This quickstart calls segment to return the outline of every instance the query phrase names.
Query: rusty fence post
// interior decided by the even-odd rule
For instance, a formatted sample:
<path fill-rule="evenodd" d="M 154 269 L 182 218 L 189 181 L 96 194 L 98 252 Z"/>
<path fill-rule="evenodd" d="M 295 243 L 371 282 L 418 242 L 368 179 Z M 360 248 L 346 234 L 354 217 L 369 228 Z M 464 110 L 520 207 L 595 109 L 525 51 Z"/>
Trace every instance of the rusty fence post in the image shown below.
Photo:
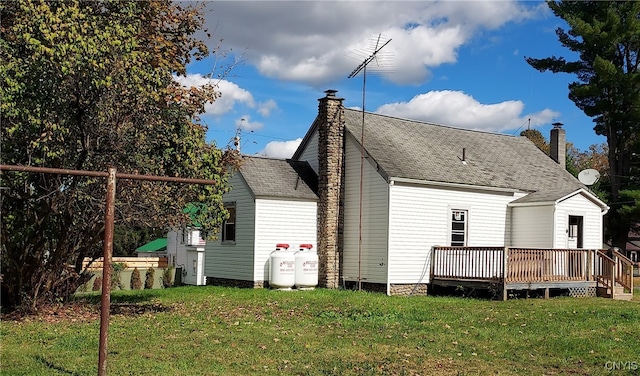
<path fill-rule="evenodd" d="M 107 348 L 110 308 L 111 269 L 111 265 L 113 244 L 114 217 L 115 209 L 116 168 L 109 168 L 107 180 L 106 207 L 104 234 L 103 263 L 103 273 L 101 305 L 100 335 L 98 369 L 98 376 L 107 376 Z"/>

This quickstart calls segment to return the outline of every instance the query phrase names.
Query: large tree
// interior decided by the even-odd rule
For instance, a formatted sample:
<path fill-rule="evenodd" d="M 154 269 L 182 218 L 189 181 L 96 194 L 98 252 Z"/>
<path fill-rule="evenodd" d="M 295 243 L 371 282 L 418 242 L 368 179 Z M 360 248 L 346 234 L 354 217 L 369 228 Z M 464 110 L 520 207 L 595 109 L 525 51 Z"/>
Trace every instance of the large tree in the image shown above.
<path fill-rule="evenodd" d="M 0 41 L 1 157 L 3 164 L 38 166 L 69 169 L 103 171 L 112 165 L 120 172 L 212 179 L 220 184 L 207 186 L 117 180 L 116 226 L 157 227 L 185 220 L 182 208 L 189 202 L 199 202 L 198 222 L 208 229 L 217 228 L 225 214 L 221 198 L 226 189 L 226 153 L 205 141 L 206 129 L 198 121 L 197 115 L 203 112 L 205 103 L 215 100 L 218 94 L 214 85 L 186 88 L 176 84 L 175 75 L 185 75 L 188 62 L 210 54 L 205 44 L 192 36 L 205 24 L 199 7 L 183 7 L 169 0 L 139 1 L 67 1 L 21 0 L 0 3 L 2 37 Z M 43 302 L 66 298 L 83 279 L 81 268 L 83 257 L 100 255 L 104 229 L 105 179 L 36 173 L 1 172 L 2 220 L 1 232 L 2 306 L 34 308 Z"/>
<path fill-rule="evenodd" d="M 609 173 L 609 210 L 607 226 L 608 235 L 614 246 L 625 247 L 630 226 L 635 222 L 640 222 L 636 211 L 622 208 L 630 199 L 629 193 L 639 188 L 637 164 L 640 160 L 640 76 L 638 55 L 640 51 L 640 2 L 632 1 L 621 2 L 605 1 L 547 1 L 548 5 L 557 16 L 565 20 L 570 29 L 557 28 L 556 33 L 562 45 L 579 56 L 575 61 L 568 61 L 564 58 L 555 56 L 539 59 L 529 57 L 525 60 L 537 70 L 575 74 L 578 80 L 569 84 L 569 98 L 587 115 L 593 118 L 596 133 L 607 137 Z"/>

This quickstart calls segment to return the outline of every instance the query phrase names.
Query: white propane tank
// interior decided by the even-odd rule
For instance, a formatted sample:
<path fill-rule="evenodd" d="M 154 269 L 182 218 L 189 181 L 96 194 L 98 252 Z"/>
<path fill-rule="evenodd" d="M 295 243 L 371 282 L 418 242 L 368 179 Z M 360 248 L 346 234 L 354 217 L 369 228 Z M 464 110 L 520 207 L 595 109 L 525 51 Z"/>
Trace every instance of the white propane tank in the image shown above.
<path fill-rule="evenodd" d="M 318 282 L 318 257 L 316 252 L 312 250 L 312 244 L 301 244 L 299 251 L 295 253 L 295 286 L 299 289 L 303 290 L 308 289 L 314 289 Z"/>
<path fill-rule="evenodd" d="M 284 290 L 290 290 L 295 284 L 295 254 L 292 252 L 288 252 L 289 244 L 276 244 L 276 250 L 270 254 L 269 285 L 273 288 Z"/>

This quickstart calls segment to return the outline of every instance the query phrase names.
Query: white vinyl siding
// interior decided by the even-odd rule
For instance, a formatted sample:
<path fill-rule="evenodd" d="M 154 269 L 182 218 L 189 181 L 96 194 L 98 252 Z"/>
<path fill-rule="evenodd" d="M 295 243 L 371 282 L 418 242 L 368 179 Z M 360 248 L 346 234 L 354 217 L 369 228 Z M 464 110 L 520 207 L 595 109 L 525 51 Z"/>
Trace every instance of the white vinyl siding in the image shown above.
<path fill-rule="evenodd" d="M 205 251 L 205 275 L 208 277 L 252 281 L 254 280 L 254 238 L 255 206 L 253 197 L 240 174 L 236 173 L 230 178 L 231 190 L 223 196 L 223 201 L 236 203 L 236 243 L 222 243 L 219 232 L 217 240 L 207 241 Z"/>
<path fill-rule="evenodd" d="M 186 267 L 187 273 L 183 279 L 183 283 L 191 285 L 202 285 L 206 284 L 206 282 L 203 269 L 204 265 L 204 249 L 198 247 L 191 250 L 186 251 Z"/>
<path fill-rule="evenodd" d="M 452 188 L 396 183 L 390 187 L 389 271 L 389 283 L 429 283 L 430 257 L 433 246 L 446 246 L 450 245 L 451 214 L 452 210 L 467 210 L 466 245 L 471 247 L 484 246 L 504 246 L 507 233 L 507 204 L 514 199 L 513 194 L 507 193 L 457 189 Z"/>
<path fill-rule="evenodd" d="M 352 137 L 348 136 L 346 144 L 345 202 L 344 217 L 343 278 L 348 281 L 357 281 L 359 276 L 363 282 L 372 283 L 387 283 L 388 203 L 388 185 L 372 165 L 368 158 L 364 162 L 363 196 L 362 209 L 362 241 L 361 252 L 359 252 L 360 194 L 360 174 L 361 154 Z"/>
<path fill-rule="evenodd" d="M 585 196 L 581 194 L 577 194 L 568 198 L 557 204 L 556 211 L 556 224 L 555 238 L 556 248 L 564 248 L 568 246 L 567 244 L 569 225 L 568 220 L 570 215 L 583 217 L 583 248 L 601 248 L 603 235 L 601 230 L 603 225 L 602 220 L 602 214 L 600 208 Z"/>
<path fill-rule="evenodd" d="M 269 256 L 275 249 L 276 244 L 285 243 L 290 245 L 289 251 L 299 251 L 299 244 L 313 244 L 312 250 L 316 250 L 317 226 L 316 222 L 317 212 L 317 203 L 313 201 L 304 201 L 269 199 L 256 199 L 255 256 L 254 270 L 255 281 L 269 281 Z"/>
<path fill-rule="evenodd" d="M 305 145 L 305 149 L 302 152 L 299 158 L 300 161 L 307 161 L 313 170 L 318 174 L 318 164 L 319 166 L 318 157 L 318 133 L 317 128 L 311 136 L 308 143 Z"/>
<path fill-rule="evenodd" d="M 554 214 L 554 208 L 552 204 L 540 206 L 519 206 L 511 208 L 512 214 L 512 233 L 511 246 L 523 248 L 552 248 L 553 244 L 554 222 L 553 218 Z"/>

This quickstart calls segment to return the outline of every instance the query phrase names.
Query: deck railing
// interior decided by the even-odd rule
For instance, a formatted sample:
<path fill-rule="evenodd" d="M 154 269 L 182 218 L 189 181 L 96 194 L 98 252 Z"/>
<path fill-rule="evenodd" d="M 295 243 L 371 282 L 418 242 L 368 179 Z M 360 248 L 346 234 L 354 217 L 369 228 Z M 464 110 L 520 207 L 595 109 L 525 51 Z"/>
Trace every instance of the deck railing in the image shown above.
<path fill-rule="evenodd" d="M 452 279 L 479 280 L 503 280 L 504 260 L 505 249 L 497 247 L 434 247 L 431 268 L 431 274 L 433 278 Z"/>
<path fill-rule="evenodd" d="M 608 289 L 613 295 L 615 292 L 614 288 L 617 284 L 623 287 L 624 292 L 633 292 L 633 263 L 618 251 L 612 249 L 608 251 L 598 251 L 595 268 L 596 268 L 595 272 L 599 285 Z"/>
<path fill-rule="evenodd" d="M 445 279 L 478 280 L 498 280 L 510 283 L 529 283 L 563 281 L 586 281 L 593 280 L 593 262 L 595 250 L 577 249 L 540 249 L 489 247 L 434 247 L 432 262 L 432 277 Z"/>
<path fill-rule="evenodd" d="M 431 262 L 431 278 L 445 280 L 500 282 L 507 289 L 509 284 L 544 284 L 582 282 L 596 281 L 598 287 L 603 287 L 615 295 L 615 286 L 622 286 L 626 292 L 633 291 L 633 263 L 623 255 L 615 250 L 606 251 L 593 249 L 544 249 L 493 247 L 433 247 Z"/>
<path fill-rule="evenodd" d="M 597 282 L 598 286 L 606 289 L 606 291 L 610 291 L 612 295 L 614 291 L 615 281 L 615 261 L 604 253 L 604 251 L 598 251 L 596 257 L 594 267 L 594 275 Z"/>
<path fill-rule="evenodd" d="M 512 248 L 508 250 L 508 269 L 505 282 L 543 282 L 566 281 L 586 281 L 590 280 L 592 273 L 591 260 L 593 256 L 594 250 L 560 249 L 534 249 Z"/>
<path fill-rule="evenodd" d="M 612 249 L 612 253 L 616 262 L 616 266 L 615 281 L 625 288 L 625 292 L 633 292 L 633 262 L 616 250 Z"/>

